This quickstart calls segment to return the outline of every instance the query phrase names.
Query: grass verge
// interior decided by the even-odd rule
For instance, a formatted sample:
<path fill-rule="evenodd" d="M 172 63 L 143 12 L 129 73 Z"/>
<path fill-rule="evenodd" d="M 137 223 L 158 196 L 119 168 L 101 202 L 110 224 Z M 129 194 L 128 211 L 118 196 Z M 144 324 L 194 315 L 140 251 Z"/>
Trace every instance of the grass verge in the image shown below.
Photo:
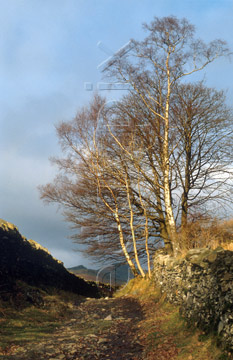
<path fill-rule="evenodd" d="M 51 289 L 51 291 L 47 292 L 40 290 L 40 294 L 43 298 L 43 305 L 39 307 L 34 305 L 30 305 L 21 301 L 20 306 L 15 306 L 12 302 L 0 301 L 0 355 L 5 355 L 9 353 L 11 348 L 24 345 L 31 342 L 39 343 L 41 339 L 48 337 L 60 327 L 64 324 L 64 319 L 68 319 L 72 316 L 72 312 L 75 303 L 82 301 L 82 297 L 72 293 L 54 290 Z"/>
<path fill-rule="evenodd" d="M 139 336 L 145 347 L 145 351 L 144 356 L 145 360 L 164 360 L 168 359 L 181 360 L 228 360 L 233 359 L 232 355 L 217 347 L 217 338 L 216 334 L 211 334 L 207 335 L 200 330 L 190 325 L 183 319 L 179 313 L 179 308 L 167 302 L 165 298 L 155 286 L 155 284 L 147 279 L 137 278 L 132 280 L 123 288 L 118 291 L 115 296 L 133 296 L 139 300 L 143 308 L 145 319 L 139 324 Z"/>

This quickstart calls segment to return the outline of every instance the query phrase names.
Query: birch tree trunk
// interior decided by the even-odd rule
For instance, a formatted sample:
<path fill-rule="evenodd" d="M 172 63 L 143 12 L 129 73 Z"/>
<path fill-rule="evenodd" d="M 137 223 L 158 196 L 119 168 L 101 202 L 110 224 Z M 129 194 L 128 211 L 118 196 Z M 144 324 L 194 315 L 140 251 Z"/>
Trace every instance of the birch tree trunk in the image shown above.
<path fill-rule="evenodd" d="M 166 221 L 168 232 L 169 238 L 164 240 L 166 250 L 169 254 L 173 252 L 173 248 L 172 243 L 174 243 L 176 232 L 176 226 L 173 212 L 171 195 L 170 180 L 170 166 L 169 143 L 169 132 L 170 128 L 169 123 L 169 118 L 170 98 L 171 90 L 170 71 L 169 64 L 170 52 L 170 48 L 167 57 L 166 63 L 167 77 L 167 90 L 166 103 L 164 121 L 165 122 L 164 127 L 164 133 L 163 156 L 164 178 L 164 201 L 165 207 Z"/>

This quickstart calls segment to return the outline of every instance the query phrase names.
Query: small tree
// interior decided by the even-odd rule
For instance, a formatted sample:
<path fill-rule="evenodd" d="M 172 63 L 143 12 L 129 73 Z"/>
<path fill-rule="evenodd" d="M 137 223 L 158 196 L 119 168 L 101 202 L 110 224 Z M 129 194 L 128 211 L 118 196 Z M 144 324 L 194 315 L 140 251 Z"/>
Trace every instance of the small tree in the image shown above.
<path fill-rule="evenodd" d="M 139 273 L 144 277 L 145 273 L 141 264 L 142 259 L 147 257 L 148 272 L 150 276 L 149 224 L 151 226 L 145 207 L 143 212 L 135 206 L 135 200 L 140 190 L 138 173 L 131 169 L 124 151 L 116 145 L 105 124 L 101 123 L 101 109 L 103 109 L 104 100 L 96 96 L 90 106 L 80 111 L 74 120 L 68 123 L 62 123 L 56 128 L 63 150 L 66 154 L 65 158 L 51 160 L 59 166 L 60 174 L 53 183 L 40 188 L 42 199 L 48 202 L 54 202 L 62 205 L 66 218 L 78 232 L 73 237 L 74 241 L 83 245 L 83 252 L 98 259 L 105 260 L 122 259 L 122 254 L 135 275 Z M 129 132 L 126 138 L 120 127 L 118 135 L 124 138 L 124 142 L 130 138 Z M 137 203 L 143 204 L 143 197 L 141 193 Z M 137 183 L 138 191 L 131 183 Z M 145 222 L 142 226 L 142 217 L 145 217 Z"/>

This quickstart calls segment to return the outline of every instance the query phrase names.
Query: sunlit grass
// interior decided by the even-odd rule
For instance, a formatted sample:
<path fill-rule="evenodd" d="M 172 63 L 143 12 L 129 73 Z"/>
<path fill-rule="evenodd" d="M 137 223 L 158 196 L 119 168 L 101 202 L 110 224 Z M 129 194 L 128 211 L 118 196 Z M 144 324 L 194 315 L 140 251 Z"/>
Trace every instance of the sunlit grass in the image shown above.
<path fill-rule="evenodd" d="M 1 318 L 0 335 L 0 348 L 3 350 L 12 344 L 17 345 L 21 345 L 33 341 L 38 343 L 41 339 L 51 335 L 52 331 L 53 332 L 62 325 L 62 320 L 57 315 L 49 313 L 45 310 L 42 310 L 32 307 L 19 312 L 13 311 L 6 311 L 6 317 Z"/>
<path fill-rule="evenodd" d="M 0 354 L 4 352 L 5 349 L 15 345 L 23 345 L 30 342 L 39 343 L 41 339 L 47 338 L 64 324 L 64 319 L 69 319 L 72 315 L 74 302 L 81 301 L 83 297 L 78 296 L 72 293 L 52 290 L 49 295 L 44 292 L 43 294 L 44 306 L 39 308 L 31 305 L 21 304 L 21 307 L 17 309 L 10 301 L 0 303 Z"/>
<path fill-rule="evenodd" d="M 150 360 L 163 358 L 163 353 L 171 353 L 170 357 L 174 360 L 223 360 L 232 359 L 232 357 L 217 347 L 217 336 L 215 333 L 206 335 L 201 330 L 189 325 L 185 319 L 181 317 L 178 307 L 173 305 L 166 301 L 166 295 L 162 295 L 153 282 L 138 277 L 132 280 L 124 287 L 119 290 L 115 296 L 132 296 L 137 298 L 141 303 L 144 309 L 145 317 L 139 326 L 139 333 L 145 344 L 145 359 Z"/>

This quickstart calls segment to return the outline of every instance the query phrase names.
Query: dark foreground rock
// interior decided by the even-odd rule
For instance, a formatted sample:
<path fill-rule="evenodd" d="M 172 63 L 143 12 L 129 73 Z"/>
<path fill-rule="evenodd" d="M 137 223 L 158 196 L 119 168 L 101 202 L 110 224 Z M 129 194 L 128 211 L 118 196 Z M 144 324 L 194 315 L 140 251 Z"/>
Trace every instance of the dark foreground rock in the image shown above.
<path fill-rule="evenodd" d="M 0 219 L 0 246 L 1 250 L 0 259 L 0 296 L 2 295 L 11 293 L 15 291 L 15 281 L 20 280 L 32 286 L 36 286 L 44 289 L 48 287 L 51 287 L 73 292 L 82 295 L 92 297 L 99 297 L 99 292 L 98 288 L 94 282 L 87 282 L 66 270 L 62 262 L 52 257 L 48 250 L 44 248 L 39 244 L 32 240 L 28 240 L 23 236 L 22 236 L 15 225 Z"/>
<path fill-rule="evenodd" d="M 135 299 L 128 297 L 113 299 L 89 299 L 77 306 L 74 310 L 71 318 L 65 321 L 62 327 L 45 339 L 34 343 L 24 344 L 21 346 L 14 346 L 5 354 L 0 357 L 9 360 L 72 360 L 102 360 L 106 359 L 115 360 L 142 360 L 142 346 L 139 340 L 137 325 L 142 319 L 142 312 L 141 307 Z"/>

